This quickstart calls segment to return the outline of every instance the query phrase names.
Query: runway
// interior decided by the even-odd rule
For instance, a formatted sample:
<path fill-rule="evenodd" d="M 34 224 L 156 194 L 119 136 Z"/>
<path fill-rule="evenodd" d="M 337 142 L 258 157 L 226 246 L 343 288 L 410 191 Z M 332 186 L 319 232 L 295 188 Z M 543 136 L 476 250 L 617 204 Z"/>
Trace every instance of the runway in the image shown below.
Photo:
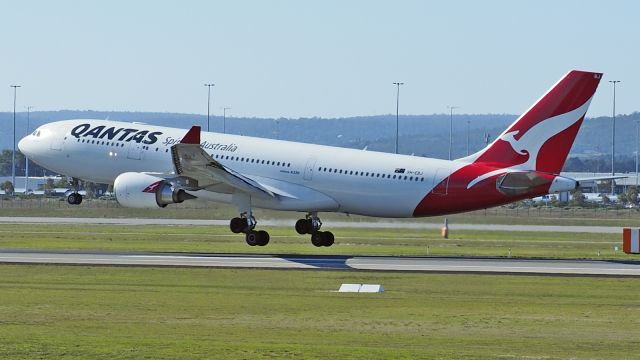
<path fill-rule="evenodd" d="M 0 217 L 0 223 L 21 224 L 80 224 L 103 225 L 126 225 L 130 226 L 141 225 L 204 226 L 228 226 L 229 220 L 176 219 L 142 218 L 77 218 L 55 217 Z M 583 226 L 561 225 L 516 225 L 494 224 L 459 224 L 451 222 L 448 227 L 453 231 L 459 230 L 538 232 L 601 233 L 617 233 L 622 234 L 622 227 L 610 226 Z M 442 229 L 443 223 L 436 223 L 381 220 L 383 221 L 325 221 L 325 227 L 330 228 L 352 228 L 411 229 Z M 277 226 L 294 227 L 295 220 L 273 219 L 258 220 L 261 226 Z"/>
<path fill-rule="evenodd" d="M 11 264 L 66 264 L 129 266 L 217 267 L 228 268 L 294 269 L 357 270 L 420 272 L 481 273 L 488 274 L 529 274 L 552 275 L 615 276 L 640 276 L 640 262 L 604 260 L 579 260 L 476 258 L 436 257 L 318 256 L 287 256 L 265 255 L 163 253 L 134 253 L 51 251 L 36 251 L 2 250 L 0 254 L 0 263 Z"/>

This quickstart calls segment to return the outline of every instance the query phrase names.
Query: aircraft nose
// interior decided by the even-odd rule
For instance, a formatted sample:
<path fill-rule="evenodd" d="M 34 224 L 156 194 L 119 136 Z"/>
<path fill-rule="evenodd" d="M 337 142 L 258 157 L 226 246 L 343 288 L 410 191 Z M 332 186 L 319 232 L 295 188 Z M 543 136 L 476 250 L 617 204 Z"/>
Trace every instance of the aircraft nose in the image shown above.
<path fill-rule="evenodd" d="M 18 143 L 18 148 L 23 155 L 29 156 L 30 154 L 30 141 L 27 135 L 27 137 L 22 138 Z"/>

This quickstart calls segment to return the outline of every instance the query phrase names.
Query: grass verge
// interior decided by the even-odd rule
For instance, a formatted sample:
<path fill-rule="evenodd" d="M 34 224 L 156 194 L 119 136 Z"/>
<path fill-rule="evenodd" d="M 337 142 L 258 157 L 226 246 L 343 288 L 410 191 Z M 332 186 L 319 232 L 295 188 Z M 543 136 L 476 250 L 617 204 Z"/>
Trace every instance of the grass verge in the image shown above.
<path fill-rule="evenodd" d="M 354 358 L 358 359 L 393 358 L 471 358 L 476 359 L 521 358 L 549 359 L 572 358 L 606 359 L 634 357 L 640 342 L 637 334 L 640 327 L 640 282 L 636 279 L 371 273 L 362 272 L 249 270 L 233 269 L 204 269 L 5 265 L 0 267 L 0 350 L 3 358 L 138 359 L 215 358 L 261 359 L 274 358 Z M 333 292 L 343 282 L 382 283 L 386 290 L 384 294 L 342 294 Z"/>
<path fill-rule="evenodd" d="M 438 230 L 392 229 L 361 229 L 343 228 L 335 229 L 336 244 L 329 248 L 315 248 L 310 243 L 309 236 L 297 235 L 293 229 L 278 227 L 263 227 L 271 233 L 271 243 L 265 247 L 250 247 L 246 245 L 242 234 L 231 234 L 226 226 L 141 226 L 85 225 L 17 224 L 4 224 L 0 230 L 0 248 L 9 249 L 105 250 L 116 251 L 156 251 L 179 252 L 299 254 L 357 255 L 436 256 L 496 256 L 566 258 L 634 259 L 638 257 L 621 252 L 621 234 L 482 231 L 453 231 L 448 240 L 442 239 Z"/>

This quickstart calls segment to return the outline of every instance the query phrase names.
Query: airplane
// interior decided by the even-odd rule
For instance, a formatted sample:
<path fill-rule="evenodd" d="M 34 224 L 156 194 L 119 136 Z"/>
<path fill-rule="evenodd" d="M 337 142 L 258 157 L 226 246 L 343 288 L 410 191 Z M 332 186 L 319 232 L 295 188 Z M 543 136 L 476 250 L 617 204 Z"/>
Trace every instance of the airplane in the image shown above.
<path fill-rule="evenodd" d="M 244 233 L 247 245 L 263 246 L 269 243 L 269 233 L 256 229 L 257 222 L 253 215 L 252 208 L 263 208 L 307 213 L 294 224 L 298 234 L 310 234 L 313 246 L 331 246 L 336 239 L 330 231 L 321 231 L 320 212 L 336 212 L 386 218 L 407 218 L 443 215 L 492 207 L 547 194 L 573 190 L 579 186 L 579 180 L 559 175 L 603 74 L 572 69 L 489 145 L 472 155 L 451 161 L 413 156 L 201 131 L 200 126 L 192 126 L 189 130 L 106 120 L 81 119 L 52 122 L 41 126 L 18 142 L 20 151 L 41 166 L 70 177 L 74 190 L 67 199 L 70 204 L 80 204 L 83 198 L 77 191 L 79 179 L 100 183 L 112 184 L 117 201 L 124 207 L 155 208 L 197 199 L 234 204 L 240 214 L 229 221 L 232 233 Z"/>

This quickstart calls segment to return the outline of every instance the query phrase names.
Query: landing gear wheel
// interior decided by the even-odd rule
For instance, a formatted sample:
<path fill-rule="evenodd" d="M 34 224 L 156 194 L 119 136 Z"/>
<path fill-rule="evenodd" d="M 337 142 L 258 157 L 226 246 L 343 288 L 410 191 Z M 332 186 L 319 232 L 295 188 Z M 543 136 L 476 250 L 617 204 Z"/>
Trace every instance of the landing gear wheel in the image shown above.
<path fill-rule="evenodd" d="M 252 231 L 247 232 L 245 238 L 247 244 L 251 246 L 254 246 L 259 245 L 259 237 L 258 232 L 252 230 Z"/>
<path fill-rule="evenodd" d="M 71 193 L 70 195 L 69 193 L 67 200 L 69 204 L 73 205 L 77 205 L 81 204 L 82 200 L 82 195 L 81 195 L 78 193 Z"/>
<path fill-rule="evenodd" d="M 334 244 L 335 240 L 333 233 L 326 231 L 327 232 L 322 232 L 323 244 L 323 246 L 328 247 L 332 246 Z"/>
<path fill-rule="evenodd" d="M 310 219 L 298 219 L 295 225 L 295 229 L 298 234 L 308 234 L 312 232 L 312 220 Z"/>
<path fill-rule="evenodd" d="M 247 227 L 247 223 L 245 219 L 237 217 L 230 220 L 230 230 L 234 233 L 241 233 Z"/>
<path fill-rule="evenodd" d="M 270 239 L 269 233 L 263 230 L 259 230 L 261 231 L 257 231 L 258 238 L 258 242 L 257 245 L 260 246 L 264 246 L 268 244 Z"/>
<path fill-rule="evenodd" d="M 322 232 L 316 232 L 311 235 L 311 241 L 314 246 L 319 247 L 323 246 L 324 243 L 323 234 Z"/>
<path fill-rule="evenodd" d="M 317 247 L 329 247 L 333 245 L 335 241 L 334 235 L 331 232 L 327 231 L 326 232 L 322 231 L 319 231 L 312 234 L 311 239 L 312 244 Z"/>

